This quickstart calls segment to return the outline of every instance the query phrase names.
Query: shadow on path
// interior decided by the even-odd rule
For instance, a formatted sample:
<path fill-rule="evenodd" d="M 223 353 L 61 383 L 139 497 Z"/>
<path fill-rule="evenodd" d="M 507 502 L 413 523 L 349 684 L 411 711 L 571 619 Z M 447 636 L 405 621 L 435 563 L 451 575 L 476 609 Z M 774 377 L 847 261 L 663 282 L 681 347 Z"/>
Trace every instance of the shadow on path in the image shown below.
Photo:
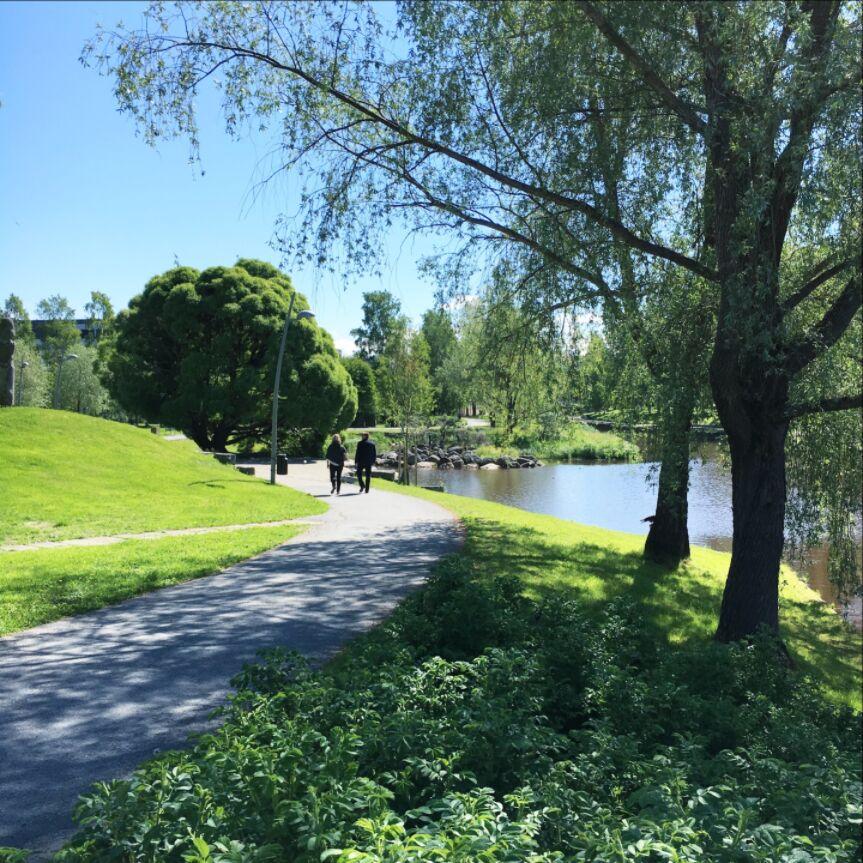
<path fill-rule="evenodd" d="M 118 605 L 0 639 L 0 844 L 43 850 L 57 847 L 73 830 L 71 815 L 75 800 L 92 782 L 121 776 L 158 751 L 183 745 L 189 733 L 213 727 L 208 713 L 225 701 L 229 679 L 262 648 L 283 645 L 320 661 L 335 652 L 344 642 L 381 620 L 407 592 L 419 585 L 436 559 L 458 548 L 458 528 L 446 514 L 431 507 L 421 510 L 419 519 L 380 530 L 340 528 L 343 539 L 327 539 L 324 524 L 299 539 L 213 576 L 151 593 Z"/>

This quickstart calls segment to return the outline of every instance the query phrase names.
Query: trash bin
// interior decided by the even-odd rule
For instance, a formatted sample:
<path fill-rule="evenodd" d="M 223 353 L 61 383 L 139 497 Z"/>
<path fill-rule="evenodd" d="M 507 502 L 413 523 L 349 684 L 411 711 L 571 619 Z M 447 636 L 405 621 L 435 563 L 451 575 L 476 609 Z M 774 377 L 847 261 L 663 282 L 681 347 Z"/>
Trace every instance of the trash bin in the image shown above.
<path fill-rule="evenodd" d="M 277 475 L 288 475 L 288 460 L 287 455 L 283 453 L 279 453 L 277 456 Z"/>

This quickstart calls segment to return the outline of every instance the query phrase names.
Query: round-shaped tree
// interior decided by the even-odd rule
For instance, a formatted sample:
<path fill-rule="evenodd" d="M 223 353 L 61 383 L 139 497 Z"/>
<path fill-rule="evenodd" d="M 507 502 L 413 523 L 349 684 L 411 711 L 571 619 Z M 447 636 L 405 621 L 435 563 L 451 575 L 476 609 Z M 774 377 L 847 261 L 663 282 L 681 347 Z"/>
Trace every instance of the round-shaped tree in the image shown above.
<path fill-rule="evenodd" d="M 153 278 L 118 317 L 116 350 L 110 364 L 111 395 L 131 414 L 181 429 L 202 448 L 220 451 L 236 441 L 262 439 L 268 437 L 274 372 L 280 337 L 294 289 L 289 278 L 270 264 L 241 258 L 233 267 L 214 267 L 201 272 L 189 267 L 177 267 Z M 323 435 L 352 421 L 357 407 L 357 391 L 338 357 L 331 336 L 312 320 L 293 320 L 287 341 L 280 390 L 283 400 L 278 417 L 282 428 L 311 428 Z M 296 292 L 294 314 L 309 307 L 305 297 Z"/>

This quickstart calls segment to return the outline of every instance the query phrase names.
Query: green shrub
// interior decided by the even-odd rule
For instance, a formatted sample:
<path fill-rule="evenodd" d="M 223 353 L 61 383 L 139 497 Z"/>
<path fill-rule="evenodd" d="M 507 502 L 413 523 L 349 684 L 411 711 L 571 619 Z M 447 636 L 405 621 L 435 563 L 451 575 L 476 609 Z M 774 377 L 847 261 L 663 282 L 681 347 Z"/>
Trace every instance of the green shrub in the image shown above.
<path fill-rule="evenodd" d="M 859 715 L 827 705 L 817 690 L 776 661 L 776 645 L 767 637 L 733 648 L 714 644 L 669 648 L 632 605 L 612 602 L 601 615 L 589 617 L 573 602 L 539 603 L 525 599 L 511 579 L 482 583 L 463 560 L 451 559 L 383 625 L 355 643 L 324 671 L 311 671 L 300 657 L 275 650 L 233 681 L 238 688 L 222 727 L 185 752 L 168 754 L 143 766 L 129 779 L 98 786 L 77 809 L 82 831 L 58 859 L 65 861 L 280 861 L 500 863 L 628 860 L 732 863 L 858 860 L 860 855 L 861 781 Z"/>

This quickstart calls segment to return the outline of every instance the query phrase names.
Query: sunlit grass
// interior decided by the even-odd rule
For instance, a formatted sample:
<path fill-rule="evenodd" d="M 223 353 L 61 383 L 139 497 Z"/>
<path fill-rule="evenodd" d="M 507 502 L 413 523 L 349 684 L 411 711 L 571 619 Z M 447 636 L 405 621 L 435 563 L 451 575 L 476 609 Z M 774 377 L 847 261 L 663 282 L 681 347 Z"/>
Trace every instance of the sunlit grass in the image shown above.
<path fill-rule="evenodd" d="M 567 597 L 576 599 L 586 608 L 598 609 L 614 598 L 624 596 L 636 601 L 658 637 L 674 645 L 693 640 L 709 641 L 715 629 L 730 555 L 696 546 L 691 559 L 671 572 L 641 559 L 644 537 L 588 526 L 487 501 L 419 489 L 380 485 L 378 486 L 440 503 L 462 518 L 467 531 L 463 553 L 473 559 L 489 579 L 499 575 L 515 575 L 523 581 L 526 593 L 533 597 Z M 785 568 L 782 575 L 781 606 L 782 634 L 801 672 L 812 676 L 833 700 L 861 708 L 861 636 L 847 624 L 789 569 Z"/>
<path fill-rule="evenodd" d="M 5 544 L 157 530 L 282 520 L 324 512 L 326 504 L 284 486 L 271 486 L 201 454 L 191 440 L 168 441 L 142 428 L 67 412 L 28 408 L 0 411 L 0 543 Z"/>
<path fill-rule="evenodd" d="M 24 552 L 0 552 L 0 635 L 46 623 L 66 616 L 100 608 L 133 596 L 210 574 L 286 541 L 304 530 L 299 524 L 149 540 L 130 540 L 106 546 L 71 547 Z"/>

